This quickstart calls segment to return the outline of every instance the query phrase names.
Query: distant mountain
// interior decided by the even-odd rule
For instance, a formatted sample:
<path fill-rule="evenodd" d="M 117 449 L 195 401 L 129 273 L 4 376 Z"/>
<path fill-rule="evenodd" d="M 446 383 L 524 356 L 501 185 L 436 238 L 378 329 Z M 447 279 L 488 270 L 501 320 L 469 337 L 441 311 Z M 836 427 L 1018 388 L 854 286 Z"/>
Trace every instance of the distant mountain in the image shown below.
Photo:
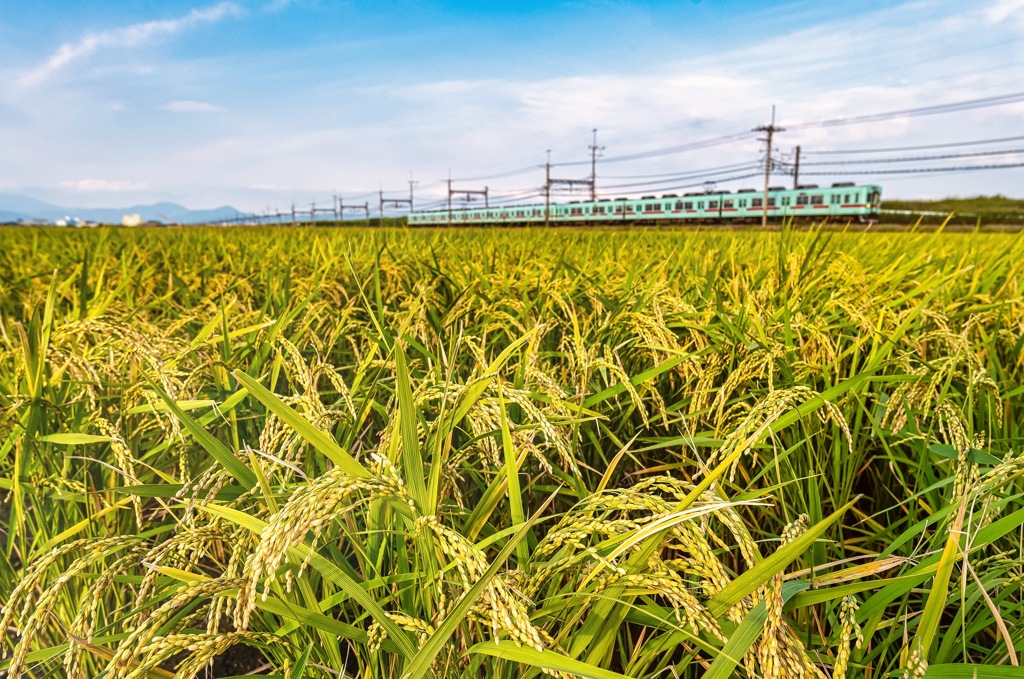
<path fill-rule="evenodd" d="M 223 206 L 211 209 L 193 210 L 176 203 L 164 202 L 147 205 L 136 205 L 120 208 L 80 208 L 59 206 L 36 200 L 26 196 L 15 194 L 0 193 L 0 222 L 39 219 L 51 221 L 68 217 L 72 217 L 87 221 L 120 224 L 123 214 L 139 214 L 144 221 L 158 221 L 166 223 L 187 223 L 220 221 L 237 215 L 238 211 L 230 206 Z"/>

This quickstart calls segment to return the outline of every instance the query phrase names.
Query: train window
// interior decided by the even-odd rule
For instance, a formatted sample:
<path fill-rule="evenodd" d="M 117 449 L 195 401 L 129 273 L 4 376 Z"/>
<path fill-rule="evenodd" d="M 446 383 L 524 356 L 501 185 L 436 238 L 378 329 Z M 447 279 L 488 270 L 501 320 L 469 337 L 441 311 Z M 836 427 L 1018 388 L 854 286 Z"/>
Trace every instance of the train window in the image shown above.
<path fill-rule="evenodd" d="M 810 205 L 820 205 L 824 204 L 824 199 L 823 195 L 817 195 L 811 196 L 810 201 Z"/>
<path fill-rule="evenodd" d="M 730 199 L 723 201 L 723 208 L 733 208 L 734 206 L 734 200 Z"/>
<path fill-rule="evenodd" d="M 781 205 L 786 206 L 790 205 L 790 197 L 788 196 L 784 196 L 781 200 Z"/>
<path fill-rule="evenodd" d="M 830 204 L 834 205 L 838 205 L 841 204 L 841 195 L 839 194 L 832 194 L 830 197 Z"/>
<path fill-rule="evenodd" d="M 684 203 L 681 201 L 677 201 L 675 205 L 675 210 L 690 209 L 689 206 L 688 206 L 684 208 Z"/>
<path fill-rule="evenodd" d="M 717 200 L 713 200 L 708 202 L 709 209 L 713 210 L 718 208 L 718 202 Z"/>
<path fill-rule="evenodd" d="M 693 203 L 692 201 L 688 201 L 683 203 L 682 204 L 682 209 L 691 210 L 693 209 Z M 677 209 L 679 209 L 678 206 Z"/>
<path fill-rule="evenodd" d="M 809 201 L 809 197 L 805 194 L 797 195 L 796 205 L 807 205 Z"/>
<path fill-rule="evenodd" d="M 842 201 L 846 204 L 848 204 L 851 202 L 850 198 L 850 194 L 845 194 L 844 197 L 844 201 Z"/>
<path fill-rule="evenodd" d="M 738 207 L 746 207 L 747 203 L 747 199 L 739 199 L 738 202 Z"/>
<path fill-rule="evenodd" d="M 703 210 L 704 208 L 704 201 L 698 201 L 697 206 L 698 209 Z"/>
<path fill-rule="evenodd" d="M 775 206 L 776 204 L 776 198 L 771 196 L 768 200 L 768 205 L 771 206 Z"/>
<path fill-rule="evenodd" d="M 763 199 L 761 198 L 755 198 L 751 199 L 751 207 L 763 207 Z"/>

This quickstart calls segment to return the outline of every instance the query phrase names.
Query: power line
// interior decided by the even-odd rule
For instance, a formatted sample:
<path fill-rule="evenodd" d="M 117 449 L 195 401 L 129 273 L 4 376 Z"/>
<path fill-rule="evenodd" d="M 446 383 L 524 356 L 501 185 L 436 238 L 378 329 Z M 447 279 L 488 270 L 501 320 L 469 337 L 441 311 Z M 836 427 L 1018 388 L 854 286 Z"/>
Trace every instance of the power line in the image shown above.
<path fill-rule="evenodd" d="M 743 132 L 672 147 L 669 147 L 619 156 L 612 156 L 601 159 L 603 163 L 616 162 L 623 162 L 667 155 L 717 146 L 737 140 L 750 138 L 749 132 Z M 591 161 L 572 161 L 550 164 L 554 167 L 589 165 Z"/>
<path fill-rule="evenodd" d="M 924 173 L 960 172 L 1024 167 L 1024 162 L 1018 163 L 992 164 L 981 165 L 928 168 L 900 168 L 885 170 L 863 170 L 841 171 L 821 171 L 805 174 L 812 176 L 857 175 L 915 174 Z"/>
<path fill-rule="evenodd" d="M 924 145 L 867 149 L 839 149 L 816 151 L 806 155 L 839 155 L 869 153 L 881 153 L 939 149 L 1007 142 L 1024 140 L 1024 136 L 1007 137 L 968 141 L 941 143 Z"/>
<path fill-rule="evenodd" d="M 804 166 L 832 166 L 913 162 L 931 160 L 940 160 L 975 157 L 986 157 L 1002 155 L 1010 155 L 1024 153 L 1024 149 L 1005 149 L 1007 150 L 969 152 L 965 153 L 932 155 L 926 156 L 917 156 L 894 158 L 876 158 L 852 160 L 804 162 Z"/>
<path fill-rule="evenodd" d="M 805 123 L 788 125 L 789 131 L 817 128 L 841 126 L 874 122 L 880 122 L 896 118 L 915 117 L 956 112 L 1003 105 L 1024 101 L 1024 92 L 1015 92 L 1006 94 L 921 107 L 865 115 L 846 118 L 841 118 Z"/>
<path fill-rule="evenodd" d="M 725 165 L 684 172 L 679 171 L 675 172 L 640 175 L 604 175 L 608 179 L 648 179 L 671 178 L 678 178 L 691 172 L 707 172 L 721 170 L 729 170 L 746 169 L 752 164 L 747 162 Z"/>
<path fill-rule="evenodd" d="M 608 189 L 642 187 L 656 187 L 665 184 L 704 178 L 708 178 L 733 173 L 744 170 L 758 169 L 762 167 L 762 163 L 747 163 L 742 165 L 726 167 L 720 170 L 698 171 L 673 175 L 670 178 L 659 181 L 616 184 L 603 185 L 602 188 Z"/>
<path fill-rule="evenodd" d="M 743 174 L 724 177 L 714 181 L 705 181 L 687 184 L 683 184 L 659 188 L 660 191 L 676 191 L 700 187 L 705 189 L 706 192 L 714 193 L 713 188 L 709 189 L 710 184 L 712 188 L 719 182 L 725 183 L 755 177 L 759 177 L 762 173 L 759 171 Z M 760 165 L 754 166 L 760 171 Z"/>

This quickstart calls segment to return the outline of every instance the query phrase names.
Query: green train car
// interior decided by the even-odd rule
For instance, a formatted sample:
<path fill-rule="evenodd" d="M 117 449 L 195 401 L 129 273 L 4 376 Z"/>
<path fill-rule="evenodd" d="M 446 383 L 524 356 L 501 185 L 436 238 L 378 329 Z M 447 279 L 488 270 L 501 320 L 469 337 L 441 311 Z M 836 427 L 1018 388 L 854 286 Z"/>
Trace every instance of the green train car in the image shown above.
<path fill-rule="evenodd" d="M 764 192 L 754 189 L 742 189 L 735 192 L 668 194 L 631 199 L 621 198 L 613 200 L 581 201 L 550 205 L 547 209 L 541 204 L 415 212 L 409 215 L 408 222 L 410 226 L 512 226 L 553 224 L 607 225 L 626 224 L 648 225 L 689 223 L 738 223 L 759 221 L 764 211 Z M 793 190 L 777 187 L 769 189 L 767 212 L 771 220 L 810 218 L 817 221 L 828 219 L 867 221 L 877 221 L 881 202 L 881 187 L 876 185 L 857 185 L 853 183 L 837 183 L 828 188 L 805 184 Z"/>

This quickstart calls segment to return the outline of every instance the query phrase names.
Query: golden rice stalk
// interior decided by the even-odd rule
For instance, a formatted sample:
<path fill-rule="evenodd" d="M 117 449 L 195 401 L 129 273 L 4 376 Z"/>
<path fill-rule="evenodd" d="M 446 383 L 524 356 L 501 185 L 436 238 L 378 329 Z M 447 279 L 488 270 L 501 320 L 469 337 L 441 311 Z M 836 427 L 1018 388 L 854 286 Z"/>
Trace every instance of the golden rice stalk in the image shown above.
<path fill-rule="evenodd" d="M 359 502 L 386 497 L 393 497 L 414 506 L 412 500 L 394 466 L 382 458 L 378 458 L 384 462 L 384 473 L 370 478 L 353 478 L 339 468 L 335 468 L 296 490 L 281 509 L 272 516 L 262 531 L 256 548 L 246 559 L 235 615 L 237 629 L 246 630 L 256 603 L 258 586 L 262 582 L 264 586 L 264 600 L 271 584 L 276 580 L 278 569 L 286 558 L 288 549 L 302 542 L 309 532 L 313 532 L 313 547 L 331 522 Z M 308 558 L 299 566 L 297 575 L 301 576 L 308 564 Z"/>
<path fill-rule="evenodd" d="M 30 566 L 29 571 L 14 589 L 0 616 L 0 629 L 8 630 L 15 620 L 19 620 L 20 639 L 14 647 L 8 672 L 11 677 L 20 677 L 25 670 L 25 663 L 32 641 L 50 622 L 50 617 L 67 585 L 87 569 L 108 555 L 141 543 L 143 539 L 133 536 L 118 536 L 99 540 L 91 539 L 78 540 L 53 550 Z M 80 556 L 66 566 L 54 580 L 43 586 L 47 571 L 62 557 L 77 552 L 83 552 Z M 6 657 L 7 650 L 5 634 L 0 640 L 3 645 L 1 657 Z"/>
<path fill-rule="evenodd" d="M 833 669 L 833 679 L 845 679 L 851 652 L 851 641 L 859 650 L 864 642 L 863 633 L 855 618 L 858 605 L 856 598 L 850 594 L 842 598 L 840 605 L 839 619 L 840 627 L 840 643 Z"/>
<path fill-rule="evenodd" d="M 503 577 L 497 576 L 489 581 L 474 608 L 475 612 L 487 620 L 494 637 L 498 638 L 500 632 L 504 632 L 518 645 L 526 645 L 540 650 L 544 650 L 544 642 L 539 630 L 534 626 L 522 601 L 510 588 Z M 436 516 L 423 516 L 416 520 L 416 534 L 427 532 L 432 534 L 435 544 L 454 567 L 462 589 L 467 590 L 483 576 L 489 565 L 482 551 L 460 534 L 443 525 Z M 453 606 L 457 598 L 446 594 L 445 600 L 451 601 Z"/>
<path fill-rule="evenodd" d="M 124 679 L 146 675 L 135 674 L 134 663 L 143 662 L 153 653 L 152 647 L 160 630 L 186 605 L 197 599 L 211 597 L 222 596 L 223 592 L 241 587 L 244 583 L 237 579 L 218 578 L 183 584 L 166 600 L 141 624 L 133 628 L 127 637 L 120 641 L 107 665 L 109 679 Z"/>
<path fill-rule="evenodd" d="M 138 655 L 140 661 L 124 679 L 143 679 L 149 675 L 151 671 L 167 660 L 181 653 L 189 653 L 188 657 L 178 664 L 175 670 L 175 679 L 193 679 L 209 664 L 212 659 L 239 643 L 257 646 L 280 646 L 290 648 L 289 641 L 270 633 L 232 632 L 224 632 L 215 634 L 174 634 L 153 637 L 148 644 L 141 648 Z"/>

